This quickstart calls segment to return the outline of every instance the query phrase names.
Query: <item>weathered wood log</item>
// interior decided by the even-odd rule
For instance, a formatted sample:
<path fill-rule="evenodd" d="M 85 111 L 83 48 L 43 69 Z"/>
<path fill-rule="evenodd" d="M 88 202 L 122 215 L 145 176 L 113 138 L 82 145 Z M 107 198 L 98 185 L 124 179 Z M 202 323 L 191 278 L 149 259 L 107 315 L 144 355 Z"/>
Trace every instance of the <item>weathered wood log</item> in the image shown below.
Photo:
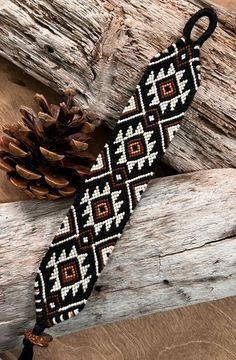
<path fill-rule="evenodd" d="M 3 0 L 0 5 L 0 54 L 20 66 L 26 71 L 58 91 L 69 85 L 77 88 L 77 99 L 87 111 L 91 119 L 98 118 L 103 119 L 112 127 L 151 57 L 157 52 L 164 49 L 181 34 L 184 25 L 188 18 L 199 8 L 209 4 L 204 0 L 154 1 L 148 0 L 138 1 L 124 0 L 92 1 L 72 0 L 68 2 L 61 0 L 37 0 L 33 1 L 21 0 Z M 202 84 L 191 108 L 186 115 L 186 121 L 168 152 L 166 160 L 180 172 L 219 167 L 236 167 L 236 119 L 235 95 L 236 89 L 234 71 L 236 64 L 235 39 L 235 28 L 236 14 L 215 6 L 219 19 L 219 26 L 214 34 L 202 48 Z M 202 21 L 196 26 L 198 35 L 205 30 L 206 23 Z"/>
<path fill-rule="evenodd" d="M 236 346 L 236 329 L 235 325 L 236 319 L 236 296 L 166 311 L 115 322 L 110 324 L 106 324 L 82 330 L 78 332 L 58 337 L 51 342 L 48 348 L 34 347 L 34 360 L 108 360 L 112 359 L 119 360 L 127 359 L 132 360 L 181 360 L 185 359 L 197 360 L 201 359 L 208 360 L 235 360 Z M 2 360 L 18 360 L 22 347 L 7 352 L 0 356 Z"/>
<path fill-rule="evenodd" d="M 236 196 L 236 169 L 217 169 L 152 180 L 125 229 L 85 308 L 80 315 L 51 329 L 52 335 L 60 335 L 94 325 L 153 312 L 224 297 L 236 294 L 236 274 L 235 270 L 236 254 L 235 204 Z M 1 259 L 0 276 L 0 350 L 10 348 L 19 343 L 23 328 L 33 324 L 34 314 L 33 285 L 36 270 L 40 261 L 69 206 L 69 200 L 51 203 L 34 201 L 0 204 L 0 255 Z"/>

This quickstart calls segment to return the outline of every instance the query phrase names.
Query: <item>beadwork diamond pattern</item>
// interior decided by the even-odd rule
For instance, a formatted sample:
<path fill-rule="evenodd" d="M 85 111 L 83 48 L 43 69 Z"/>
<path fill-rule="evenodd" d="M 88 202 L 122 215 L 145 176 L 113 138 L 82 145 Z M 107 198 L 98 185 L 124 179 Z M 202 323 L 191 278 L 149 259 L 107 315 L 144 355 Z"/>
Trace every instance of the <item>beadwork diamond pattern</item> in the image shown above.
<path fill-rule="evenodd" d="M 105 145 L 91 169 L 91 173 L 85 180 L 83 185 L 53 241 L 39 268 L 35 283 L 35 294 L 37 321 L 43 321 L 48 327 L 78 314 L 85 305 L 96 281 L 107 261 L 124 227 L 146 188 L 169 144 L 180 126 L 184 113 L 192 100 L 199 84 L 199 47 L 192 44 L 186 44 L 185 38 L 181 38 L 162 53 L 157 55 L 152 59 L 123 112 L 116 126 L 110 139 Z"/>

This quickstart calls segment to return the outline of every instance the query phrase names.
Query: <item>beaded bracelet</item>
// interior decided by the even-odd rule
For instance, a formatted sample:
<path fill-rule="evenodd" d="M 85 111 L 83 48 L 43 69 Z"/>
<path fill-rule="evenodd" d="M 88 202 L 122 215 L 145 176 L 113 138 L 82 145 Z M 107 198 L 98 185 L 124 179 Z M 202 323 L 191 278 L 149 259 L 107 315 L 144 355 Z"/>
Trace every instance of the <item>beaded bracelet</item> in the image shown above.
<path fill-rule="evenodd" d="M 217 16 L 211 8 L 204 8 L 191 17 L 184 27 L 183 36 L 164 51 L 156 55 L 152 58 L 134 92 L 123 111 L 119 120 L 110 138 L 98 156 L 75 199 L 41 263 L 35 281 L 35 292 L 36 324 L 33 330 L 24 330 L 24 347 L 19 359 L 24 360 L 33 359 L 33 345 L 47 346 L 52 339 L 49 335 L 43 333 L 44 329 L 68 319 L 78 314 L 84 307 L 97 279 L 107 262 L 110 255 L 126 224 L 134 210 L 154 173 L 167 148 L 180 126 L 185 112 L 192 101 L 200 82 L 200 47 L 215 30 L 217 23 Z M 194 42 L 191 38 L 191 31 L 196 22 L 203 16 L 209 17 L 209 25 L 205 32 Z"/>

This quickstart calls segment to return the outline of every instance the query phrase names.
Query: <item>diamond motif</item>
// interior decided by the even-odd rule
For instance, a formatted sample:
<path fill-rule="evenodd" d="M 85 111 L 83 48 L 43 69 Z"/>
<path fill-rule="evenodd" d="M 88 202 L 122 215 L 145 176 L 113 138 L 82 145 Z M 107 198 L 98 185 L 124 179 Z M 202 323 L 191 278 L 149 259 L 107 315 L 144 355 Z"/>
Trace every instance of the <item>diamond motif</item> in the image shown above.
<path fill-rule="evenodd" d="M 116 191 L 112 191 L 108 182 L 106 182 L 104 187 L 102 191 L 100 191 L 98 184 L 93 191 L 91 196 L 88 188 L 80 202 L 81 205 L 85 204 L 86 206 L 84 211 L 81 216 L 84 217 L 84 227 L 94 226 L 95 234 L 98 235 L 104 225 L 107 232 L 110 229 L 113 223 L 117 227 L 118 227 L 125 214 L 124 212 L 120 212 L 120 209 L 123 203 L 123 200 L 120 200 L 121 190 Z M 103 199 L 103 203 L 98 202 L 97 199 L 100 200 L 101 196 Z M 101 204 L 104 206 L 101 209 Z"/>
<path fill-rule="evenodd" d="M 99 154 L 75 201 L 62 224 L 40 266 L 35 283 L 36 314 L 39 321 L 46 321 L 49 326 L 60 322 L 78 314 L 83 308 L 99 275 L 106 264 L 111 253 L 125 225 L 146 188 L 156 169 L 158 163 L 179 127 L 185 111 L 190 103 L 199 84 L 199 47 L 192 44 L 186 45 L 186 40 L 180 39 L 163 53 L 156 56 L 152 59 L 140 82 L 137 86 L 134 94 L 130 99 L 119 120 L 110 140 Z"/>
<path fill-rule="evenodd" d="M 132 139 L 127 142 L 127 156 L 129 159 L 133 159 L 136 158 L 141 157 L 145 150 L 144 146 L 142 143 L 142 138 L 138 137 Z"/>
<path fill-rule="evenodd" d="M 94 211 L 94 218 L 98 221 L 106 219 L 113 215 L 111 208 L 110 201 L 109 197 L 105 198 L 104 199 L 95 201 L 93 205 Z"/>
<path fill-rule="evenodd" d="M 176 56 L 175 60 L 177 68 L 185 68 L 191 58 L 191 50 L 190 46 L 186 46 L 180 50 Z"/>
<path fill-rule="evenodd" d="M 185 89 L 188 80 L 184 79 L 185 69 L 176 71 L 173 63 L 171 63 L 167 72 L 164 71 L 164 68 L 161 68 L 157 75 L 152 71 L 148 77 L 145 85 L 151 87 L 147 94 L 149 96 L 153 96 L 149 106 L 155 106 L 159 105 L 163 115 L 169 108 L 170 112 L 175 110 L 176 106 L 179 101 L 184 104 L 190 92 L 190 89 Z"/>
<path fill-rule="evenodd" d="M 114 169 L 111 175 L 110 174 L 110 179 L 112 186 L 114 189 L 119 188 L 121 188 L 127 179 L 128 178 L 127 176 L 125 167 L 120 167 L 115 169 Z"/>
<path fill-rule="evenodd" d="M 153 109 L 148 109 L 144 117 L 145 125 L 146 129 L 154 129 L 156 128 L 158 123 L 160 120 L 160 116 L 159 111 L 155 108 L 151 108 Z"/>
<path fill-rule="evenodd" d="M 160 94 L 162 99 L 165 99 L 171 97 L 176 94 L 176 87 L 174 81 L 174 79 L 170 78 L 170 79 L 163 82 L 159 84 L 160 88 Z"/>
<path fill-rule="evenodd" d="M 46 269 L 53 268 L 50 278 L 50 280 L 54 280 L 54 284 L 51 289 L 51 293 L 58 292 L 56 291 L 60 290 L 63 301 L 71 289 L 74 297 L 78 291 L 81 287 L 84 293 L 86 291 L 92 275 L 87 275 L 87 272 L 91 264 L 84 265 L 84 263 L 87 258 L 88 254 L 78 254 L 75 246 L 73 246 L 68 256 L 67 256 L 64 248 L 57 260 L 56 252 L 53 253 L 50 260 L 46 266 Z"/>
<path fill-rule="evenodd" d="M 89 249 L 92 244 L 93 244 L 94 234 L 92 227 L 86 230 L 81 231 L 79 235 L 76 239 L 76 244 L 77 250 L 81 251 L 85 251 Z"/>
<path fill-rule="evenodd" d="M 124 135 L 122 130 L 119 131 L 117 136 L 113 144 L 118 144 L 118 148 L 115 152 L 119 157 L 117 163 L 118 165 L 122 164 L 126 164 L 130 173 L 136 165 L 137 165 L 139 171 L 143 167 L 146 162 L 150 165 L 152 164 L 158 153 L 154 147 L 156 142 L 151 140 L 152 136 L 154 132 L 152 131 L 144 131 L 143 126 L 141 122 L 139 122 L 134 131 L 133 127 L 130 125 Z M 132 146 L 130 152 L 126 144 L 129 144 L 131 139 L 136 141 L 136 145 L 139 144 L 138 150 L 133 150 L 133 146 L 135 142 L 131 142 Z M 135 151 L 139 156 L 134 157 Z M 140 153 L 141 149 L 143 151 Z"/>
<path fill-rule="evenodd" d="M 48 316 L 51 316 L 57 313 L 57 312 L 60 307 L 60 301 L 58 295 L 51 295 L 49 296 L 48 297 L 45 306 L 46 312 Z"/>
<path fill-rule="evenodd" d="M 78 281 L 79 277 L 77 263 L 74 261 L 70 261 L 67 263 L 63 263 L 60 265 L 59 266 L 59 270 L 61 282 L 64 285 L 70 284 L 71 282 Z"/>

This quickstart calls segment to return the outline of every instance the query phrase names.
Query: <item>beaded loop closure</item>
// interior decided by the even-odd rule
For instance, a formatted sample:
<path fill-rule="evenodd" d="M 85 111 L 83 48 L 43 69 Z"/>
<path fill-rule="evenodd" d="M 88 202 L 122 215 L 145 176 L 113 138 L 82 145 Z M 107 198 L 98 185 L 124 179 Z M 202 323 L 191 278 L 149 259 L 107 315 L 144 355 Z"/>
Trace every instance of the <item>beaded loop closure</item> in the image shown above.
<path fill-rule="evenodd" d="M 208 17 L 209 21 L 208 27 L 202 35 L 195 41 L 194 42 L 195 44 L 201 46 L 211 35 L 214 31 L 217 25 L 217 16 L 215 12 L 212 8 L 204 8 L 202 9 L 201 9 L 191 17 L 184 27 L 183 34 L 187 41 L 191 42 L 191 33 L 194 26 L 199 19 L 203 17 Z"/>
<path fill-rule="evenodd" d="M 200 46 L 213 31 L 216 24 L 216 14 L 208 9 L 204 9 L 192 17 L 187 23 L 184 29 L 184 36 L 178 40 L 165 50 L 152 58 L 134 92 L 123 111 L 110 139 L 97 157 L 90 174 L 85 180 L 82 186 L 41 263 L 35 281 L 35 294 L 36 316 L 37 322 L 49 327 L 75 316 L 83 309 L 102 270 L 106 264 L 110 255 L 126 224 L 138 203 L 150 180 L 153 176 L 165 152 L 181 125 L 185 112 L 191 103 L 200 83 Z M 194 43 L 190 38 L 191 30 L 197 20 L 203 16 L 208 16 L 210 24 L 205 33 Z"/>

